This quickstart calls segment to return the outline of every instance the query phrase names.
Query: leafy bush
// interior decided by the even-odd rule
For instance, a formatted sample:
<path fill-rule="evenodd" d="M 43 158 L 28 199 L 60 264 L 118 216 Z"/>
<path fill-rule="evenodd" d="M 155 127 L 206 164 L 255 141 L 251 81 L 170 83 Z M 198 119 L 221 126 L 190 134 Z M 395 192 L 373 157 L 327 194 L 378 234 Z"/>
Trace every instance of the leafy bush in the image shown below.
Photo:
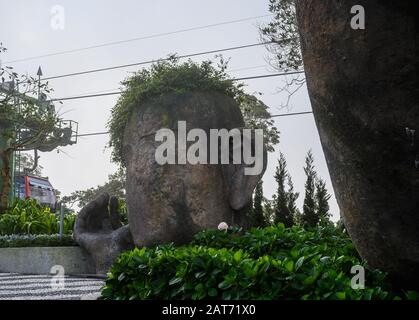
<path fill-rule="evenodd" d="M 55 234 L 59 232 L 59 215 L 52 213 L 48 207 L 43 207 L 38 204 L 36 200 L 32 199 L 27 199 L 23 200 L 19 199 L 3 214 L 0 215 L 0 235 L 23 234 Z M 64 218 L 64 233 L 68 234 L 72 233 L 75 220 L 75 215 L 66 215 Z"/>
<path fill-rule="evenodd" d="M 241 229 L 236 228 L 230 229 L 226 232 L 220 232 L 216 230 L 205 230 L 195 235 L 195 238 L 192 244 L 217 248 L 229 248 L 237 250 L 243 250 L 247 252 L 254 258 L 264 255 L 270 255 L 279 258 L 290 256 L 290 250 L 294 256 L 294 251 L 326 253 L 338 256 L 348 256 L 360 260 L 359 256 L 347 234 L 337 230 L 332 226 L 319 226 L 315 228 L 307 230 L 298 225 L 294 226 L 288 230 L 282 223 L 277 225 L 264 228 L 263 229 L 255 228 L 245 232 Z"/>
<path fill-rule="evenodd" d="M 397 299 L 401 297 L 412 297 L 412 292 L 407 296 L 403 293 L 397 294 L 391 291 L 391 287 L 385 283 L 385 273 L 366 269 L 366 287 L 363 291 L 351 289 L 351 279 L 354 275 L 349 272 L 354 265 L 365 265 L 358 256 L 348 236 L 332 226 L 315 228 L 307 231 L 298 225 L 287 230 L 281 223 L 277 226 L 251 230 L 247 232 L 237 229 L 231 229 L 227 231 L 204 231 L 197 234 L 192 244 L 176 248 L 172 245 L 158 246 L 154 248 L 135 249 L 120 256 L 112 268 L 102 292 L 103 299 L 331 299 Z"/>
<path fill-rule="evenodd" d="M 71 235 L 65 235 L 60 239 L 58 235 L 9 235 L 7 236 L 0 236 L 0 248 L 19 247 L 46 247 L 69 246 L 77 246 Z"/>

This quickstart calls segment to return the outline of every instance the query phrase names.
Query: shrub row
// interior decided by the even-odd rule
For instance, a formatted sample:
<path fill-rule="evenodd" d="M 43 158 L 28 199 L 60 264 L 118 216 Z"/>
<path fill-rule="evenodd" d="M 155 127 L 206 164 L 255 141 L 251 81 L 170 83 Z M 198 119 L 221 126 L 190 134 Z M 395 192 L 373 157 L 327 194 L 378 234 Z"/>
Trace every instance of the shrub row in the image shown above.
<path fill-rule="evenodd" d="M 252 229 L 248 233 L 236 228 L 226 231 L 205 231 L 196 235 L 194 242 L 190 245 L 179 247 L 168 245 L 149 248 L 135 249 L 120 256 L 112 268 L 102 293 L 104 299 L 249 299 L 396 299 L 416 297 L 414 292 L 393 292 L 391 288 L 385 281 L 385 274 L 379 271 L 366 269 L 366 287 L 362 290 L 351 288 L 351 268 L 355 265 L 365 265 L 358 256 L 348 236 L 332 226 L 315 228 L 307 231 L 298 226 L 288 229 L 281 225 L 260 229 Z"/>
<path fill-rule="evenodd" d="M 205 230 L 200 232 L 195 235 L 192 245 L 198 245 L 216 248 L 228 248 L 247 251 L 254 258 L 265 255 L 270 255 L 280 259 L 285 258 L 290 255 L 293 257 L 306 254 L 318 254 L 351 257 L 350 262 L 354 263 L 361 259 L 359 256 L 346 232 L 338 230 L 333 225 L 321 226 L 307 230 L 297 224 L 288 230 L 282 223 L 277 225 L 264 228 L 253 228 L 248 231 L 245 231 L 239 228 L 231 228 L 223 232 L 216 230 Z"/>
<path fill-rule="evenodd" d="M 58 235 L 8 235 L 6 236 L 0 236 L 0 248 L 21 247 L 46 247 L 69 246 L 77 246 L 71 235 L 65 235 L 60 239 Z"/>

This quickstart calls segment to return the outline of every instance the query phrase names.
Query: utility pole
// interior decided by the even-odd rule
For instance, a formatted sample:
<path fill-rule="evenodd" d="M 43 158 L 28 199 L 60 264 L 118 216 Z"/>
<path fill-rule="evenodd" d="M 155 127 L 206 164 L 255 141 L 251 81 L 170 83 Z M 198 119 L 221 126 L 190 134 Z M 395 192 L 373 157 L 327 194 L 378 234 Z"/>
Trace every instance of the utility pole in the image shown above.
<path fill-rule="evenodd" d="M 38 80 L 38 100 L 40 100 L 40 94 L 41 82 L 41 78 L 43 75 L 42 70 L 40 65 L 37 72 Z"/>

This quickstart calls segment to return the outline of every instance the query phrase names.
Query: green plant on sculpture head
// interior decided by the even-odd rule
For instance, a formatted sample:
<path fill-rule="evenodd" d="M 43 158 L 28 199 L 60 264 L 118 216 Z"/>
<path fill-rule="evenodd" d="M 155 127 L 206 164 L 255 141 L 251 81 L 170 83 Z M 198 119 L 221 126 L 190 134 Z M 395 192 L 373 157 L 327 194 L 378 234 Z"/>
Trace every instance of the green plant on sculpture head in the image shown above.
<path fill-rule="evenodd" d="M 124 89 L 117 103 L 112 110 L 111 118 L 108 124 L 110 132 L 110 141 L 109 146 L 113 148 L 112 156 L 115 162 L 122 163 L 122 142 L 124 130 L 132 110 L 140 103 L 150 98 L 160 96 L 167 93 L 176 93 L 180 94 L 192 91 L 216 91 L 221 92 L 235 99 L 241 107 L 245 122 L 247 127 L 265 129 L 265 143 L 271 152 L 273 150 L 272 146 L 278 142 L 279 136 L 277 129 L 273 127 L 273 123 L 267 110 L 267 106 L 253 96 L 244 93 L 242 84 L 236 84 L 228 75 L 226 71 L 228 63 L 221 57 L 217 67 L 210 61 L 205 61 L 199 64 L 189 60 L 181 64 L 176 56 L 171 56 L 167 59 L 157 62 L 148 69 L 142 69 L 122 82 Z"/>

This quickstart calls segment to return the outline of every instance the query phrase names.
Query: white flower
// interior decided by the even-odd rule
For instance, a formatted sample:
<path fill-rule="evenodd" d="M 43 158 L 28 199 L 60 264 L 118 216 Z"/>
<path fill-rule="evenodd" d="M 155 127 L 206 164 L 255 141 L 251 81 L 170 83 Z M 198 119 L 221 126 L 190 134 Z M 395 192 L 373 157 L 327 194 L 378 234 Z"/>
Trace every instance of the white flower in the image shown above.
<path fill-rule="evenodd" d="M 218 226 L 218 230 L 222 231 L 223 230 L 227 230 L 228 228 L 228 226 L 226 222 L 221 222 Z"/>

